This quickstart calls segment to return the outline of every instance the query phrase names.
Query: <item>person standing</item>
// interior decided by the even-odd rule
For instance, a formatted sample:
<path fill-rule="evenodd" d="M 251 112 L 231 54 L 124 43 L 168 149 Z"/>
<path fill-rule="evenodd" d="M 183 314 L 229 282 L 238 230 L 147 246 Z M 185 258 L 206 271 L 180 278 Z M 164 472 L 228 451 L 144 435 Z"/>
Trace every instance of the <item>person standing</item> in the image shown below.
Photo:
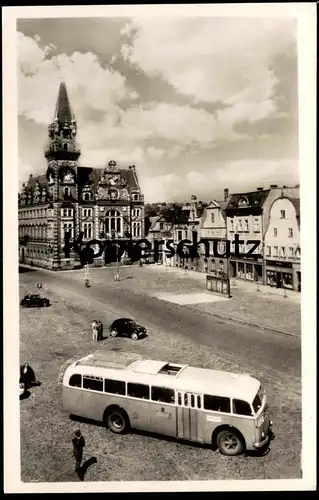
<path fill-rule="evenodd" d="M 102 341 L 103 339 L 103 323 L 100 321 L 98 321 L 98 341 Z"/>
<path fill-rule="evenodd" d="M 98 324 L 97 320 L 94 320 L 92 323 L 92 338 L 93 342 L 97 342 L 98 340 Z"/>
<path fill-rule="evenodd" d="M 74 436 L 72 440 L 73 448 L 73 455 L 75 459 L 75 472 L 79 473 L 80 471 L 82 461 L 83 453 L 83 449 L 85 445 L 85 441 L 84 438 L 79 429 L 78 429 L 74 432 Z"/>
<path fill-rule="evenodd" d="M 36 382 L 36 379 L 34 371 L 28 363 L 23 364 L 25 365 L 20 366 L 20 378 L 19 383 L 23 383 L 25 385 L 25 389 L 28 389 L 32 384 Z"/>

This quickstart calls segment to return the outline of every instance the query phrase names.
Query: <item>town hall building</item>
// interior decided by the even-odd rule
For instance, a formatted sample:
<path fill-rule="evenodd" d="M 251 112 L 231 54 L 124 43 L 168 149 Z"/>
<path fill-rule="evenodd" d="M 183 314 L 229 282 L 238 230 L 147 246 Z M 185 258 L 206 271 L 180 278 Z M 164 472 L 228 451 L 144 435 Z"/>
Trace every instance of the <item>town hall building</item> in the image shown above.
<path fill-rule="evenodd" d="M 65 242 L 69 237 L 71 244 L 82 232 L 84 244 L 94 239 L 100 240 L 125 239 L 133 242 L 144 238 L 144 198 L 140 187 L 135 165 L 125 169 L 120 168 L 113 159 L 102 170 L 79 165 L 78 160 L 81 154 L 80 148 L 76 140 L 77 132 L 77 124 L 71 108 L 65 83 L 60 84 L 54 119 L 48 130 L 49 139 L 44 151 L 47 164 L 46 174 L 34 178 L 31 174 L 27 183 L 23 185 L 18 197 L 19 239 L 19 262 L 55 270 L 72 269 L 80 266 L 79 256 L 72 248 L 70 252 L 65 252 Z M 109 252 L 94 260 L 94 265 L 101 266 L 117 258 Z"/>

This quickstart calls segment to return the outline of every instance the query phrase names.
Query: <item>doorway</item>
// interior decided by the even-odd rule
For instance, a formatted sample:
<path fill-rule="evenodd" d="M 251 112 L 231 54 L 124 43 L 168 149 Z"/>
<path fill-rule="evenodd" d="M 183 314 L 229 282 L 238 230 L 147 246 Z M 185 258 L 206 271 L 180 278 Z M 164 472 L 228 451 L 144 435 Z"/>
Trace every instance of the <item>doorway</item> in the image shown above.
<path fill-rule="evenodd" d="M 280 272 L 276 272 L 276 288 L 282 288 L 282 273 Z"/>

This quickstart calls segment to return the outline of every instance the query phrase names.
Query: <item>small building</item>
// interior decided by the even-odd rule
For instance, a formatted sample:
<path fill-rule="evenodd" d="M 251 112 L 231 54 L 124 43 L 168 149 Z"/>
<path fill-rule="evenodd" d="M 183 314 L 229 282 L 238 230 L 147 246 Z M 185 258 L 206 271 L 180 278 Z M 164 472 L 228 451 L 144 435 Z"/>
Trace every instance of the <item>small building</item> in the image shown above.
<path fill-rule="evenodd" d="M 286 197 L 282 195 L 273 202 L 270 208 L 268 228 L 266 228 L 264 241 L 265 277 L 265 283 L 272 287 L 289 289 L 299 291 L 301 290 L 300 249 L 300 199 Z"/>

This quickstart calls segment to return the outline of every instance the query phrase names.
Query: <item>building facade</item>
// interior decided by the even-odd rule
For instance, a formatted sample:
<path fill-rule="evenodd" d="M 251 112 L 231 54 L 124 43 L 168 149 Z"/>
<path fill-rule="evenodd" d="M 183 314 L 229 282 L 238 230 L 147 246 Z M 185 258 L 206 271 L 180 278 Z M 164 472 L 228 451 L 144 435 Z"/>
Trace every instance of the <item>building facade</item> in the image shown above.
<path fill-rule="evenodd" d="M 230 243 L 230 255 L 229 264 L 230 277 L 254 281 L 263 282 L 264 271 L 263 254 L 263 208 L 270 191 L 258 187 L 257 191 L 231 195 L 225 209 L 226 215 L 227 239 Z M 259 241 L 258 245 L 251 256 L 246 256 L 253 245 L 247 241 Z M 235 254 L 235 247 L 234 242 L 236 234 L 238 239 L 238 255 Z"/>
<path fill-rule="evenodd" d="M 215 249 L 214 245 L 216 241 L 216 250 L 221 255 L 225 252 L 226 228 L 226 214 L 224 209 L 227 205 L 228 191 L 226 188 L 224 191 L 224 200 L 220 201 L 212 200 L 205 208 L 202 215 L 200 227 L 199 238 L 201 240 L 208 240 L 209 256 L 208 258 L 207 255 L 205 244 L 200 244 L 200 271 L 214 274 L 220 272 L 227 272 L 227 258 L 215 256 Z"/>
<path fill-rule="evenodd" d="M 301 290 L 300 247 L 300 200 L 295 198 L 290 198 L 282 196 L 271 203 L 269 215 L 269 222 L 265 234 L 264 248 L 265 268 L 265 283 L 270 286 L 278 288 L 284 288 L 299 291 Z"/>
<path fill-rule="evenodd" d="M 47 163 L 47 173 L 35 178 L 30 176 L 28 183 L 24 184 L 18 200 L 19 208 L 19 262 L 56 270 L 76 268 L 80 266 L 79 254 L 72 249 L 66 252 L 65 243 L 69 237 L 71 243 L 83 234 L 83 244 L 95 239 L 106 242 L 113 239 L 127 239 L 133 243 L 144 237 L 144 198 L 140 188 L 136 169 L 134 165 L 126 169 L 120 169 L 115 161 L 110 161 L 102 170 L 81 166 L 77 163 L 81 153 L 77 140 L 77 124 L 71 108 L 65 84 L 61 83 L 53 122 L 49 126 L 49 139 L 44 152 Z M 94 265 L 100 266 L 116 260 L 115 247 L 94 260 Z"/>

